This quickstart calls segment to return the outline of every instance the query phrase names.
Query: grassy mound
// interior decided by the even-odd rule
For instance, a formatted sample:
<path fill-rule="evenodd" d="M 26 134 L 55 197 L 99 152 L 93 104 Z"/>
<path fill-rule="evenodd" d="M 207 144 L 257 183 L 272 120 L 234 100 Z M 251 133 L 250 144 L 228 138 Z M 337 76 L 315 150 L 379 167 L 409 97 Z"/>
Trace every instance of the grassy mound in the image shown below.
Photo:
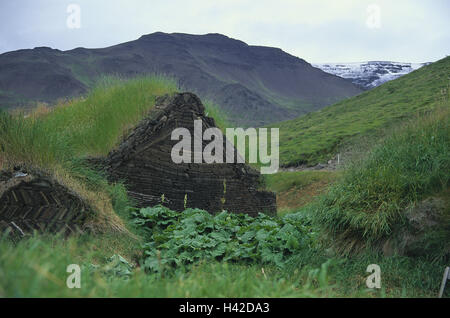
<path fill-rule="evenodd" d="M 327 281 L 326 266 L 318 265 L 310 274 L 310 268 L 292 273 L 284 273 L 272 267 L 201 261 L 187 270 L 180 266 L 178 271 L 170 275 L 164 275 L 160 273 L 146 273 L 135 261 L 140 245 L 124 236 L 110 235 L 94 236 L 85 235 L 80 237 L 74 237 L 64 240 L 58 237 L 37 236 L 27 240 L 23 240 L 14 245 L 0 238 L 0 297 L 320 297 L 337 295 Z M 81 288 L 68 289 L 66 285 L 67 276 L 66 267 L 70 264 L 78 264 L 81 268 Z M 113 262 L 118 258 L 119 262 Z"/>
<path fill-rule="evenodd" d="M 0 169 L 8 169 L 16 166 L 38 168 L 45 171 L 94 204 L 99 210 L 106 225 L 116 222 L 117 227 L 128 229 L 136 235 L 106 231 L 99 233 L 87 233 L 62 240 L 59 236 L 34 236 L 15 243 L 0 238 L 0 297 L 217 297 L 400 296 L 436 296 L 443 269 L 448 263 L 442 259 L 432 262 L 426 257 L 385 256 L 377 251 L 367 250 L 350 258 L 334 254 L 317 234 L 319 228 L 323 229 L 343 251 L 353 250 L 358 245 L 375 247 L 406 222 L 403 212 L 425 198 L 447 194 L 450 180 L 449 109 L 440 110 L 407 125 L 372 150 L 368 157 L 350 167 L 343 175 L 325 172 L 305 172 L 283 173 L 266 177 L 267 186 L 281 193 L 293 189 L 297 192 L 317 183 L 334 183 L 328 192 L 299 212 L 279 218 L 258 217 L 221 213 L 214 216 L 204 211 L 189 209 L 180 214 L 161 207 L 140 210 L 136 227 L 130 222 L 127 195 L 121 184 L 110 185 L 103 176 L 83 165 L 83 157 L 106 155 L 119 141 L 121 137 L 152 107 L 156 96 L 177 90 L 173 82 L 159 78 L 140 78 L 125 82 L 108 78 L 84 99 L 70 101 L 51 109 L 42 107 L 29 114 L 1 114 L 0 119 Z M 383 272 L 382 290 L 366 291 L 367 264 L 379 264 Z M 82 271 L 82 289 L 70 289 L 66 287 L 68 264 L 80 264 Z M 416 99 L 411 111 L 399 112 L 400 116 L 435 107 L 438 103 L 429 104 L 425 95 Z M 214 116 L 215 109 L 206 103 L 207 112 Z M 450 238 L 440 236 L 440 242 L 448 242 Z M 345 119 L 339 129 L 345 129 Z"/>
<path fill-rule="evenodd" d="M 330 234 L 342 250 L 349 251 L 362 246 L 373 245 L 386 239 L 400 226 L 407 226 L 405 219 L 405 212 L 407 208 L 430 196 L 437 195 L 448 189 L 450 182 L 450 144 L 449 107 L 411 122 L 378 145 L 374 147 L 368 157 L 360 162 L 355 162 L 345 173 L 342 179 L 334 185 L 315 207 L 315 221 Z M 447 239 L 450 234 L 450 229 L 447 229 Z"/>
<path fill-rule="evenodd" d="M 280 164 L 287 166 L 292 166 L 303 164 L 313 165 L 319 162 L 324 162 L 335 156 L 341 143 L 357 136 L 368 136 L 380 134 L 382 130 L 414 116 L 431 110 L 439 106 L 450 94 L 449 84 L 450 72 L 450 56 L 395 80 L 391 81 L 371 90 L 323 109 L 292 120 L 271 125 L 280 128 Z"/>

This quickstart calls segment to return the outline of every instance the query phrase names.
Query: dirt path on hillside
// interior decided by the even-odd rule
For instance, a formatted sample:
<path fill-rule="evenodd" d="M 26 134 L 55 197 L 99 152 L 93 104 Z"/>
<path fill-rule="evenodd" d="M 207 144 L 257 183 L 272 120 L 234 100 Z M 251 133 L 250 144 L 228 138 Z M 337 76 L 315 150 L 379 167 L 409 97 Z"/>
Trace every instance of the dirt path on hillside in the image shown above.
<path fill-rule="evenodd" d="M 330 159 L 327 163 L 320 163 L 314 166 L 302 165 L 291 167 L 280 167 L 279 171 L 281 172 L 285 172 L 306 171 L 334 171 L 340 169 L 342 166 L 342 162 L 339 162 L 339 164 L 337 160 Z"/>

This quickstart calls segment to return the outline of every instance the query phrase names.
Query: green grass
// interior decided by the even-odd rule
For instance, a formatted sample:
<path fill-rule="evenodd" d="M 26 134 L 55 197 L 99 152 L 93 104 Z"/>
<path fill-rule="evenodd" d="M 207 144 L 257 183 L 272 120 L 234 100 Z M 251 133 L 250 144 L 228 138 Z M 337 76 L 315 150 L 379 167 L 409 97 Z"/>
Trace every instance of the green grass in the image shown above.
<path fill-rule="evenodd" d="M 93 237 L 89 236 L 73 237 L 66 240 L 56 237 L 43 236 L 20 241 L 16 246 L 6 240 L 0 241 L 0 296 L 7 297 L 294 297 L 317 296 L 330 290 L 322 278 L 322 288 L 307 286 L 300 288 L 296 278 L 289 278 L 270 267 L 263 269 L 259 266 L 245 266 L 233 264 L 213 262 L 201 262 L 187 270 L 183 268 L 169 276 L 145 273 L 133 260 L 137 253 L 135 246 L 116 238 L 105 236 Z M 108 266 L 108 258 L 115 253 L 122 255 L 133 267 L 131 276 L 125 277 L 102 270 L 93 272 L 94 265 L 103 269 Z M 66 287 L 67 272 L 66 267 L 70 264 L 78 264 L 82 267 L 81 289 L 70 289 Z"/>
<path fill-rule="evenodd" d="M 110 150 L 115 147 L 126 132 L 137 124 L 154 105 L 156 97 L 164 94 L 177 92 L 176 82 L 162 77 L 139 77 L 128 80 L 112 77 L 106 77 L 93 89 L 85 99 L 78 99 L 63 105 L 58 106 L 42 119 L 43 125 L 48 127 L 48 131 L 52 131 L 67 138 L 68 143 L 78 155 L 100 156 L 107 155 Z"/>
<path fill-rule="evenodd" d="M 323 181 L 328 183 L 334 181 L 339 173 L 335 172 L 323 171 L 295 171 L 291 172 L 284 171 L 269 175 L 264 175 L 265 183 L 266 188 L 271 191 L 277 192 L 284 192 L 290 190 L 299 190 L 308 186 L 314 183 Z"/>
<path fill-rule="evenodd" d="M 311 204 L 318 196 L 326 191 L 328 187 L 340 177 L 341 172 L 335 171 L 312 171 L 284 171 L 269 175 L 263 175 L 263 183 L 265 190 L 276 192 L 277 208 L 277 214 L 280 216 L 298 211 L 301 208 L 308 204 Z"/>
<path fill-rule="evenodd" d="M 450 93 L 450 56 L 428 66 L 422 68 L 398 79 L 391 81 L 371 90 L 323 109 L 289 121 L 274 124 L 269 127 L 280 127 L 280 163 L 285 166 L 293 166 L 303 164 L 313 165 L 320 162 L 325 162 L 336 155 L 342 142 L 347 142 L 357 136 L 366 136 L 382 134 L 384 129 L 392 126 L 406 119 L 431 110 L 440 106 Z"/>
<path fill-rule="evenodd" d="M 313 208 L 316 222 L 327 232 L 331 234 L 335 243 L 340 244 L 343 249 L 350 250 L 355 245 L 374 245 L 390 236 L 398 226 L 407 226 L 404 219 L 405 209 L 428 197 L 444 195 L 450 185 L 450 129 L 449 120 L 450 116 L 449 107 L 411 121 L 372 149 L 367 158 L 354 162 L 346 171 L 341 180 L 334 184 L 328 192 L 320 198 L 320 202 Z M 446 229 L 441 239 L 450 239 L 450 228 Z M 442 223 L 443 229 L 446 224 Z"/>
<path fill-rule="evenodd" d="M 85 235 L 67 239 L 51 236 L 37 236 L 14 243 L 0 239 L 0 297 L 258 297 L 436 297 L 446 263 L 432 263 L 422 259 L 402 257 L 384 257 L 378 254 L 369 253 L 353 258 L 339 258 L 318 250 L 307 250 L 293 258 L 286 268 L 281 270 L 272 266 L 252 265 L 245 265 L 214 261 L 210 262 L 201 261 L 188 269 L 182 268 L 172 274 L 164 276 L 146 273 L 139 267 L 137 261 L 140 256 L 139 245 L 127 237 L 104 235 L 96 236 Z M 381 266 L 382 289 L 378 290 L 368 290 L 365 285 L 367 265 L 376 263 Z M 79 264 L 81 268 L 81 289 L 68 289 L 65 282 L 69 274 L 65 270 L 69 264 Z M 113 270 L 108 259 L 119 253 L 132 266 L 130 275 L 123 275 L 118 271 Z"/>
<path fill-rule="evenodd" d="M 41 167 L 46 167 L 58 164 L 63 164 L 75 157 L 92 156 L 104 156 L 117 145 L 123 135 L 139 121 L 153 106 L 157 96 L 177 91 L 175 83 L 168 79 L 157 77 L 149 77 L 137 78 L 126 81 L 113 77 L 106 77 L 84 98 L 72 100 L 56 106 L 52 109 L 45 109 L 39 108 L 27 117 L 20 113 L 12 115 L 3 112 L 0 118 L 0 143 L 2 147 L 2 161 L 35 165 Z"/>

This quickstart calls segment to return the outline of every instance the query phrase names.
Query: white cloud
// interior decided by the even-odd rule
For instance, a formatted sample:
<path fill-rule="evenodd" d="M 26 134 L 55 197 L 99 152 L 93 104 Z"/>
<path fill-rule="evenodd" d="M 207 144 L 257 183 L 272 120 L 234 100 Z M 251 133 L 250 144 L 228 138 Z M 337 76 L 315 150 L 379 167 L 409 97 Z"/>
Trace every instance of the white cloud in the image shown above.
<path fill-rule="evenodd" d="M 78 46 L 101 47 L 135 39 L 142 35 L 157 31 L 201 34 L 210 33 L 221 33 L 254 45 L 275 46 L 312 62 L 331 61 L 350 61 L 388 59 L 418 62 L 438 59 L 448 55 L 450 22 L 447 16 L 450 6 L 448 0 L 421 1 L 417 0 L 281 0 L 171 0 L 124 0 L 118 1 L 96 0 L 47 1 L 37 2 L 29 0 L 19 5 L 14 2 L 1 2 L 0 7 L 0 36 L 5 44 L 0 49 L 9 50 L 46 45 L 64 49 L 70 49 Z M 66 27 L 66 8 L 69 3 L 80 4 L 82 29 L 70 30 Z M 381 7 L 381 28 L 371 29 L 367 27 L 367 7 L 370 3 Z"/>

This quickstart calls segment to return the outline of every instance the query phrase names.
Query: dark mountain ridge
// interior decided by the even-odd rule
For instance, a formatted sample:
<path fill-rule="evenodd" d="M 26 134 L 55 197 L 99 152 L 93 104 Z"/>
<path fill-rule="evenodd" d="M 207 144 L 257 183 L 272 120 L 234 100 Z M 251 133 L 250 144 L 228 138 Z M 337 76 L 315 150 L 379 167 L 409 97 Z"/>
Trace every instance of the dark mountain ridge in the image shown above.
<path fill-rule="evenodd" d="M 13 107 L 27 104 L 31 101 L 41 101 L 51 103 L 60 98 L 83 95 L 95 82 L 98 77 L 104 74 L 118 74 L 125 77 L 153 73 L 162 74 L 174 77 L 185 90 L 193 91 L 203 97 L 217 102 L 235 124 L 259 126 L 291 118 L 323 107 L 361 92 L 356 86 L 341 78 L 324 72 L 301 59 L 276 48 L 248 45 L 243 42 L 218 34 L 194 35 L 175 33 L 169 34 L 159 32 L 142 36 L 138 39 L 109 47 L 92 49 L 80 48 L 65 51 L 44 47 L 8 52 L 0 55 L 0 107 Z"/>

